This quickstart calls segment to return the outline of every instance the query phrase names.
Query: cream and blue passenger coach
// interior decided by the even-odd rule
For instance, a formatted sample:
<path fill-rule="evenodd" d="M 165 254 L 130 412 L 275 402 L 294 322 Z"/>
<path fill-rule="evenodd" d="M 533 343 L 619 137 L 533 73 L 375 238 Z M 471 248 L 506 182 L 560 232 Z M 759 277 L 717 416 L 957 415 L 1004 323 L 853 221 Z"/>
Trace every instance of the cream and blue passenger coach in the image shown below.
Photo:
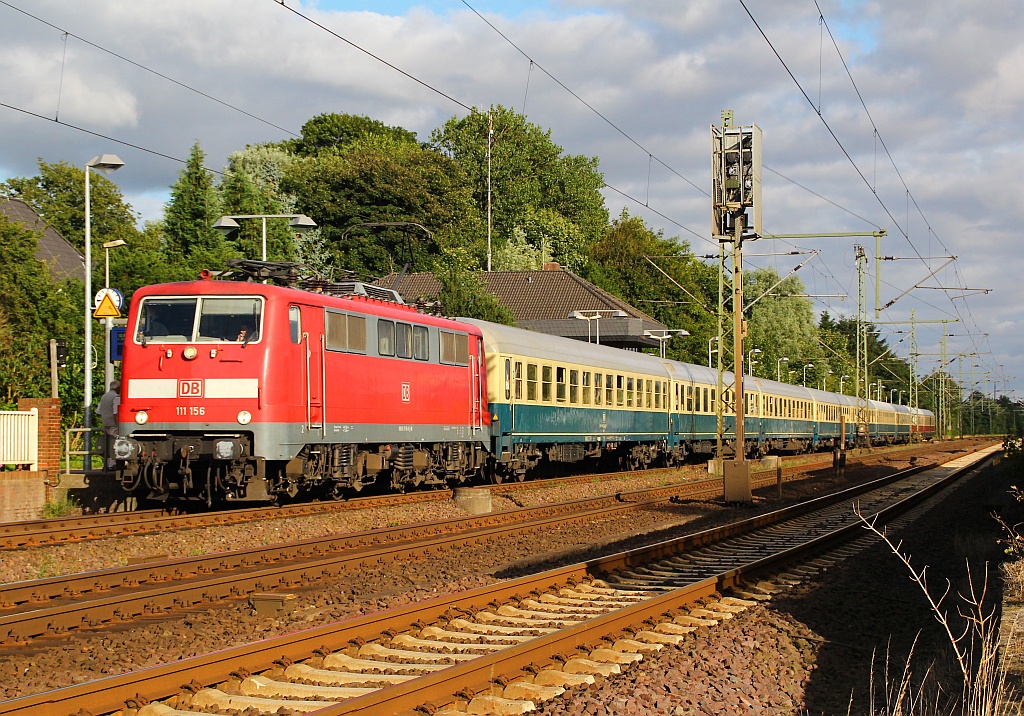
<path fill-rule="evenodd" d="M 620 467 L 636 468 L 656 464 L 679 464 L 689 453 L 711 457 L 716 445 L 718 400 L 726 403 L 725 431 L 732 434 L 735 427 L 732 390 L 718 396 L 716 369 L 471 319 L 459 319 L 479 327 L 484 337 L 493 449 L 496 464 L 495 479 L 522 479 L 527 471 L 545 459 L 552 463 L 573 463 L 589 458 L 613 460 Z M 854 397 L 749 376 L 744 380 L 745 450 L 749 456 L 778 452 L 793 453 L 853 444 L 857 441 L 857 405 Z M 861 441 L 877 445 L 932 437 L 935 421 L 930 411 L 868 400 L 868 434 L 859 436 Z M 733 383 L 732 373 L 726 373 L 725 384 Z M 845 417 L 846 433 L 839 435 Z"/>

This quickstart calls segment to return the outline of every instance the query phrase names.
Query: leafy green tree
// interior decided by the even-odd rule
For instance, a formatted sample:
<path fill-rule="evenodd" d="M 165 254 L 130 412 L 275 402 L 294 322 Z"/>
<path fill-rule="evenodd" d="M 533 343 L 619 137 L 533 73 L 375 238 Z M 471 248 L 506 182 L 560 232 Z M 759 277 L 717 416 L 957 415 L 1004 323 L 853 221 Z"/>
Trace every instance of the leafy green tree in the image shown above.
<path fill-rule="evenodd" d="M 680 242 L 677 237 L 666 239 L 661 231 L 656 232 L 647 227 L 642 218 L 632 216 L 625 210 L 612 222 L 601 240 L 590 247 L 589 262 L 585 278 L 647 313 L 671 329 L 686 329 L 691 336 L 667 342 L 667 357 L 702 364 L 706 363 L 706 345 L 717 330 L 715 314 L 717 303 L 717 273 L 695 259 L 685 242 Z"/>
<path fill-rule="evenodd" d="M 541 270 L 544 264 L 552 260 L 549 247 L 543 239 L 535 244 L 531 243 L 527 240 L 525 230 L 520 227 L 516 227 L 507 241 L 493 252 L 492 269 L 501 271 Z"/>
<path fill-rule="evenodd" d="M 235 253 L 219 232 L 212 228 L 215 221 L 222 215 L 220 202 L 211 174 L 204 166 L 205 156 L 197 141 L 193 146 L 185 166 L 171 190 L 171 198 L 166 207 L 163 225 L 165 254 L 170 263 L 178 265 L 193 275 L 201 269 L 223 269 L 226 259 Z"/>
<path fill-rule="evenodd" d="M 85 222 L 84 195 L 84 169 L 64 162 L 48 163 L 38 159 L 39 175 L 27 178 L 12 178 L 0 184 L 0 196 L 20 199 L 28 204 L 52 227 L 80 251 L 84 251 L 84 226 Z M 120 239 L 132 244 L 138 232 L 135 227 L 137 219 L 130 205 L 126 204 L 116 184 L 103 175 L 93 171 L 90 177 L 90 207 L 91 233 L 94 244 Z"/>
<path fill-rule="evenodd" d="M 466 250 L 454 246 L 445 252 L 435 267 L 434 274 L 441 286 L 438 298 L 446 315 L 473 318 L 514 326 L 514 319 L 510 310 L 501 305 L 495 296 L 487 292 L 480 274 L 472 269 L 476 263 L 476 258 Z"/>
<path fill-rule="evenodd" d="M 515 228 L 522 228 L 529 242 L 538 248 L 542 237 L 549 241 L 553 259 L 578 272 L 590 246 L 600 239 L 608 223 L 608 215 L 600 189 L 605 185 L 596 157 L 564 155 L 563 148 L 551 141 L 551 132 L 527 121 L 526 117 L 498 104 L 489 109 L 494 132 L 491 143 L 491 199 L 495 244 L 498 248 L 513 237 Z M 459 162 L 468 176 L 477 208 L 481 216 L 486 216 L 488 163 L 487 156 L 489 121 L 487 112 L 475 110 L 463 118 L 453 118 L 431 133 L 431 147 Z"/>
<path fill-rule="evenodd" d="M 399 141 L 387 136 L 375 136 L 356 141 L 333 152 L 302 159 L 289 168 L 282 184 L 284 189 L 299 198 L 299 210 L 313 218 L 319 224 L 324 242 L 332 249 L 333 266 L 354 272 L 361 277 L 376 277 L 400 270 L 403 264 L 412 260 L 417 271 L 430 271 L 446 248 L 460 246 L 479 259 L 485 254 L 484 228 L 475 209 L 464 172 L 455 161 L 407 141 Z M 378 228 L 370 230 L 359 228 L 359 223 L 410 222 L 424 226 L 430 234 L 415 230 Z"/>
<path fill-rule="evenodd" d="M 755 371 L 757 375 L 774 379 L 779 358 L 789 357 L 788 370 L 798 370 L 795 382 L 802 382 L 803 366 L 814 363 L 807 373 L 808 386 L 817 385 L 828 372 L 830 365 L 819 342 L 812 300 L 804 295 L 806 291 L 803 282 L 794 274 L 782 279 L 774 268 L 755 269 L 745 274 L 744 281 L 745 304 L 748 308 L 748 330 L 746 344 L 746 350 L 759 349 L 763 352 L 756 358 L 760 364 Z"/>
<path fill-rule="evenodd" d="M 384 137 L 400 143 L 417 144 L 416 134 L 401 127 L 393 127 L 365 116 L 334 113 L 325 113 L 312 118 L 303 125 L 300 138 L 283 142 L 286 149 L 303 156 L 314 156 L 339 150 L 371 137 Z"/>
<path fill-rule="evenodd" d="M 20 397 L 37 397 L 50 395 L 49 361 L 49 338 L 64 338 L 69 344 L 69 368 L 60 372 L 60 394 L 66 414 L 81 414 L 83 358 L 83 289 L 80 281 L 53 282 L 45 265 L 34 257 L 39 244 L 37 234 L 0 215 L 0 280 L 5 286 L 18 288 L 0 293 L 0 404 L 13 408 Z"/>

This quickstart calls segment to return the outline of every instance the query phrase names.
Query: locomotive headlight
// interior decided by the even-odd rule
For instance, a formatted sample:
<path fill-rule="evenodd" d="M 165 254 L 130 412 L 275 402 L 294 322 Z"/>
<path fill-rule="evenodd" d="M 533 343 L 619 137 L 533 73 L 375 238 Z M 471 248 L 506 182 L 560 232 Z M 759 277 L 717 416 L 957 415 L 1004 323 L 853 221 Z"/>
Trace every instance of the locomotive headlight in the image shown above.
<path fill-rule="evenodd" d="M 250 423 L 252 417 L 250 411 L 243 410 L 238 413 L 237 418 L 237 422 L 242 425 L 246 425 Z"/>
<path fill-rule="evenodd" d="M 187 360 L 192 360 L 196 358 L 198 354 L 198 349 L 194 346 L 190 345 L 183 349 L 182 357 Z"/>
<path fill-rule="evenodd" d="M 135 422 L 139 425 L 145 425 L 148 421 L 148 412 L 141 410 L 135 414 Z"/>

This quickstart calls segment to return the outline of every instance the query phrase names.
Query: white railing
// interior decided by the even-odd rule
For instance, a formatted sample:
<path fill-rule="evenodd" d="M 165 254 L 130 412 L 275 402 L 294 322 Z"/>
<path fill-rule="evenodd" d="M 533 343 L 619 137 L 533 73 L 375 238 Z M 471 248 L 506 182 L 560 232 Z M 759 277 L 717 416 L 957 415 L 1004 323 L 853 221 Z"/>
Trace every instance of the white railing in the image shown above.
<path fill-rule="evenodd" d="M 38 410 L 34 408 L 29 411 L 0 411 L 0 464 L 28 465 L 30 470 L 38 470 Z"/>

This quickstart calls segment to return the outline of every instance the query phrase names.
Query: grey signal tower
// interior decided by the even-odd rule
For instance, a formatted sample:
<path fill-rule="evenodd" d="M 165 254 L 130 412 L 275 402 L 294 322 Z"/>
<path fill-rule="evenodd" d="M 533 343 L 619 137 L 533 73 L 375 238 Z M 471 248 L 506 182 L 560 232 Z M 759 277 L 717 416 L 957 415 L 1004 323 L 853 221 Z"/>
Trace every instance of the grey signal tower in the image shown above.
<path fill-rule="evenodd" d="M 744 423 L 747 403 L 743 388 L 743 363 L 746 322 L 743 314 L 742 241 L 760 238 L 762 232 L 761 215 L 761 131 L 756 125 L 737 127 L 732 125 L 732 110 L 723 110 L 721 127 L 711 126 L 712 152 L 712 235 L 720 244 L 718 323 L 719 344 L 717 398 L 713 394 L 712 401 L 717 417 L 716 463 L 723 478 L 725 500 L 731 502 L 752 502 L 750 464 L 746 460 Z M 730 427 L 727 415 L 730 411 L 735 416 Z M 732 379 L 727 378 L 726 372 L 732 369 Z"/>

